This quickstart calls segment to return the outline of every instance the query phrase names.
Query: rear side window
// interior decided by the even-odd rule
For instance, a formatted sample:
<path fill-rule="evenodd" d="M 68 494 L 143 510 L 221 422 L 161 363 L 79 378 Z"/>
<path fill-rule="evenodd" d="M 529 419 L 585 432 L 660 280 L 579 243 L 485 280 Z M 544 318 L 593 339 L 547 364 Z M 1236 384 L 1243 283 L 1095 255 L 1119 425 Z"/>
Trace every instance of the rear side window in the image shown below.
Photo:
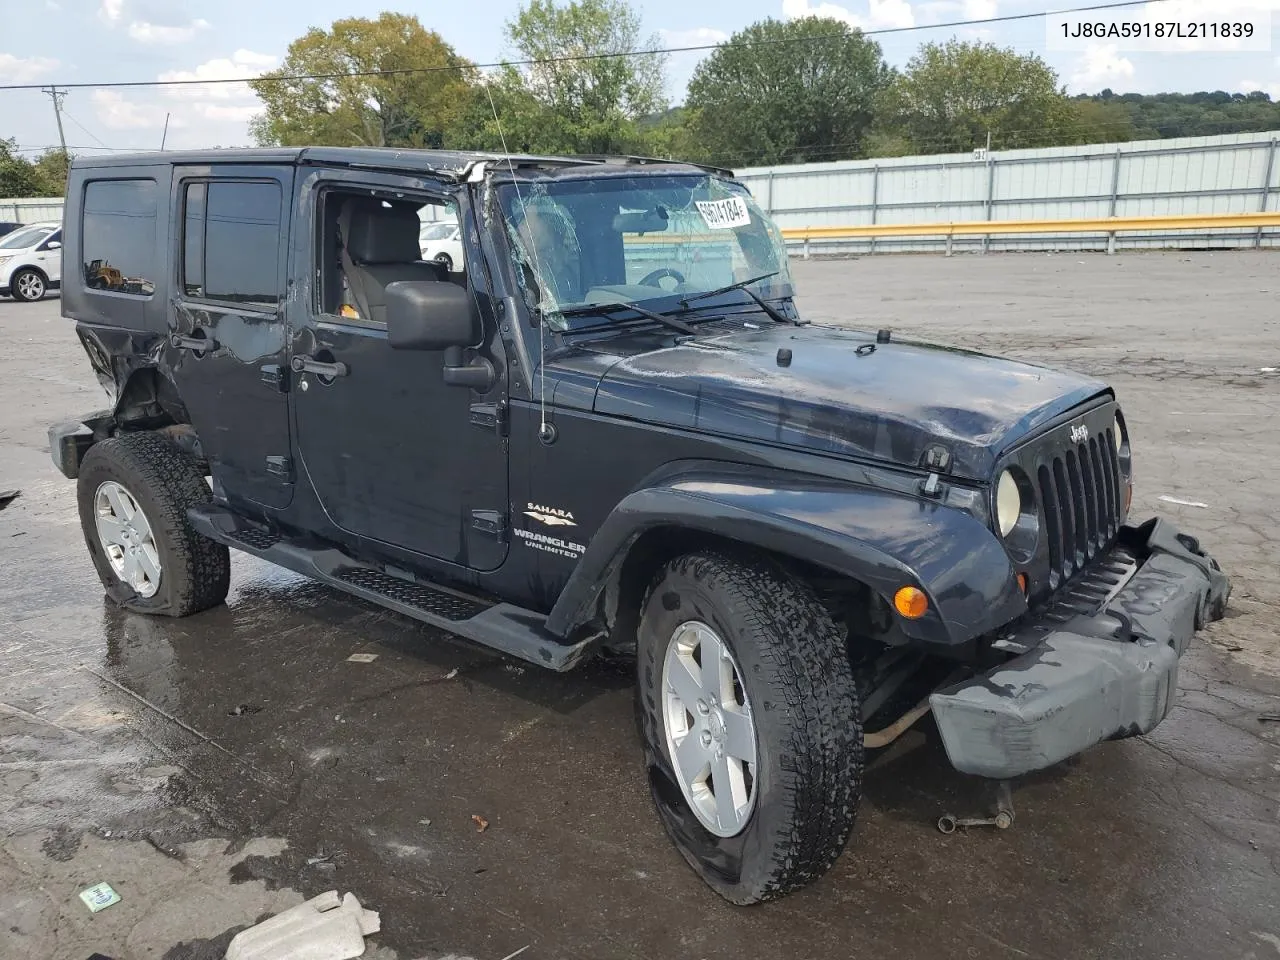
<path fill-rule="evenodd" d="M 279 262 L 281 189 L 277 182 L 210 181 L 188 183 L 185 187 L 182 286 L 186 296 L 257 306 L 277 306 L 281 299 Z"/>
<path fill-rule="evenodd" d="M 150 296 L 154 291 L 156 255 L 156 182 L 150 179 L 92 181 L 86 184 L 82 220 L 82 267 L 86 287 L 133 296 Z"/>

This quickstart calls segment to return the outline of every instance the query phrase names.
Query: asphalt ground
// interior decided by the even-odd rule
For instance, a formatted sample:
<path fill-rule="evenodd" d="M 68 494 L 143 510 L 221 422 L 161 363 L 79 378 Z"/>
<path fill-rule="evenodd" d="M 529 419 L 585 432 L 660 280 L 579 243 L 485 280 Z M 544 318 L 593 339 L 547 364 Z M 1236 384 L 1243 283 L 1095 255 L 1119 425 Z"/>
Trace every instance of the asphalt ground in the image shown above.
<path fill-rule="evenodd" d="M 125 614 L 106 602 L 83 547 L 71 483 L 53 471 L 44 434 L 49 423 L 100 407 L 105 398 L 56 299 L 33 305 L 0 300 L 0 487 L 23 491 L 0 515 L 0 960 L 83 960 L 96 950 L 116 959 L 220 957 L 233 931 L 326 889 L 351 890 L 383 919 L 367 956 L 388 960 L 422 957 L 540 958 L 932 957 L 1280 957 L 1280 725 L 1258 719 L 1280 711 L 1279 379 L 1280 355 L 1280 259 L 1270 253 L 907 257 L 795 263 L 803 311 L 812 318 L 971 347 L 1095 373 L 1116 385 L 1133 436 L 1138 475 L 1134 514 L 1163 513 L 1202 538 L 1236 584 L 1227 618 L 1199 635 L 1183 661 L 1177 705 L 1152 735 L 1104 745 L 1017 785 L 1013 829 L 938 833 L 940 813 L 982 814 L 992 805 L 986 784 L 951 771 L 926 722 L 873 762 L 853 842 L 830 875 L 803 893 L 753 909 L 731 908 L 702 886 L 661 833 L 643 781 L 627 666 L 596 663 L 562 676 L 517 664 L 244 556 L 236 556 L 228 605 L 179 622 Z M 76 894 L 97 881 L 111 882 L 123 901 L 91 915 Z M 372 664 L 347 662 L 357 652 L 378 654 Z"/>

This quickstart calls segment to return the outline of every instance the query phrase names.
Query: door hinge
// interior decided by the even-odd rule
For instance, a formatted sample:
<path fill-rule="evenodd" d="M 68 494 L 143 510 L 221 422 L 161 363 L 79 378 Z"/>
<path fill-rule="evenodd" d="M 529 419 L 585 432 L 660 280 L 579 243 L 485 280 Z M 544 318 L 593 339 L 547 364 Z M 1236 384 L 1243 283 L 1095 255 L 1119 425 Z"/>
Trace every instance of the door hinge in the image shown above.
<path fill-rule="evenodd" d="M 507 403 L 503 401 L 492 403 L 473 404 L 470 408 L 470 424 L 492 429 L 502 438 L 508 435 L 509 416 Z"/>
<path fill-rule="evenodd" d="M 496 510 L 474 510 L 471 515 L 473 528 L 481 532 L 491 535 L 500 542 L 506 543 L 508 539 L 507 516 Z"/>
<path fill-rule="evenodd" d="M 268 473 L 281 478 L 289 482 L 293 481 L 293 464 L 291 458 L 282 456 L 268 456 L 266 459 L 266 468 Z"/>
<path fill-rule="evenodd" d="M 268 364 L 260 366 L 260 381 L 274 388 L 280 392 L 287 392 L 289 379 L 286 375 L 285 366 L 278 364 Z"/>

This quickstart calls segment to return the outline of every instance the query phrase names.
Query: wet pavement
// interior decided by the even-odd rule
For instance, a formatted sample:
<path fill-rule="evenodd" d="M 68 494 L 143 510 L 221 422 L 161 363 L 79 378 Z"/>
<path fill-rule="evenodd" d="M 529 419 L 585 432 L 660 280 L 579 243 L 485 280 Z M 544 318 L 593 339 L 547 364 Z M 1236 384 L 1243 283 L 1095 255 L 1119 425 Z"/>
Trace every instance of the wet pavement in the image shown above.
<path fill-rule="evenodd" d="M 1257 719 L 1280 710 L 1280 556 L 1273 542 L 1278 378 L 1259 371 L 1280 361 L 1273 254 L 1090 257 L 905 258 L 797 264 L 805 308 L 818 317 L 846 310 L 864 323 L 1072 366 L 1115 379 L 1137 441 L 1139 511 L 1161 510 L 1204 537 L 1238 583 L 1227 620 L 1199 636 L 1183 664 L 1178 705 L 1152 736 L 1103 745 L 1016 787 L 1014 828 L 940 834 L 934 824 L 941 813 L 982 814 L 992 803 L 984 783 L 952 772 L 927 722 L 873 762 L 854 840 L 830 876 L 807 891 L 759 908 L 731 908 L 704 888 L 665 839 L 650 809 L 634 729 L 628 664 L 598 662 L 559 676 L 504 659 L 244 556 L 236 556 L 228 605 L 182 621 L 128 615 L 106 603 L 83 548 L 71 484 L 52 470 L 44 432 L 50 422 L 100 407 L 104 398 L 55 299 L 35 306 L 0 301 L 0 489 L 21 487 L 0 524 L 0 960 L 219 957 L 233 931 L 326 889 L 351 890 L 383 919 L 368 956 L 502 958 L 527 945 L 523 958 L 920 957 L 1280 957 L 1280 725 Z M 91 916 L 76 894 L 99 880 L 113 884 L 123 902 Z M 1163 494 L 1205 507 L 1159 502 Z"/>

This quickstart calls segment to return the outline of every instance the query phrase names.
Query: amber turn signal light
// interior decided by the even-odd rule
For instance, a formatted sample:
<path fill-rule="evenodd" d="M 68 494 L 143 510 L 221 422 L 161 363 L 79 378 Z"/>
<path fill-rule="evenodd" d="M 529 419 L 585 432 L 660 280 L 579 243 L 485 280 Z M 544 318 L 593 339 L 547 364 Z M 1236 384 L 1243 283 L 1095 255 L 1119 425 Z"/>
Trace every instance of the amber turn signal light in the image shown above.
<path fill-rule="evenodd" d="M 927 612 L 928 604 L 926 595 L 916 587 L 906 586 L 899 589 L 894 596 L 894 604 L 898 613 L 906 619 L 917 619 L 923 616 Z"/>
<path fill-rule="evenodd" d="M 1028 579 L 1026 574 L 1019 572 L 1016 577 L 1019 588 L 1025 594 L 1027 593 L 1028 585 Z"/>

